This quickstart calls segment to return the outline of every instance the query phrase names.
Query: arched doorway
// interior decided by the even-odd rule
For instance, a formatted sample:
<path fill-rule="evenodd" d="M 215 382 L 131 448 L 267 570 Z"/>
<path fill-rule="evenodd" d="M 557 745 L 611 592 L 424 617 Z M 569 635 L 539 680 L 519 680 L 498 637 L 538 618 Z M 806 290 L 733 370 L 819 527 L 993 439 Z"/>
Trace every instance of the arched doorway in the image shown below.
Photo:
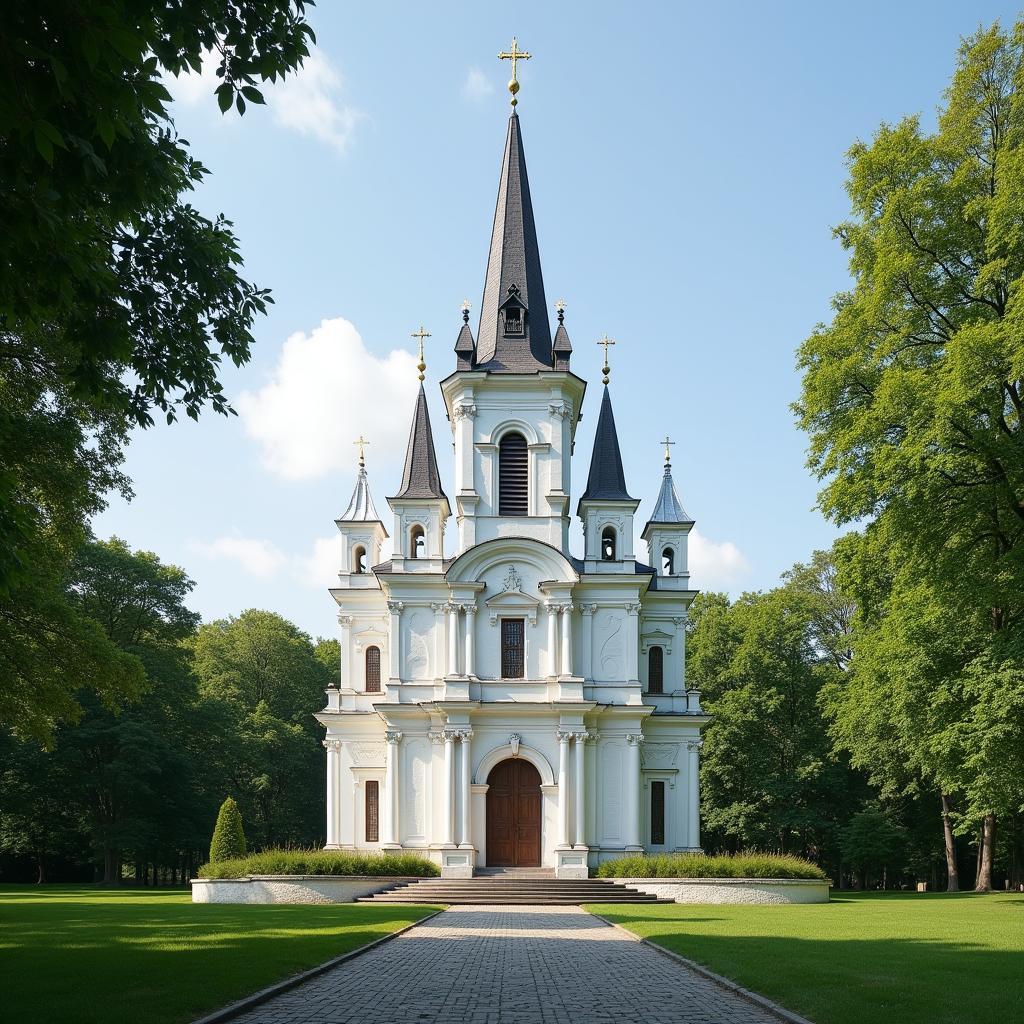
<path fill-rule="evenodd" d="M 512 758 L 500 762 L 489 772 L 486 799 L 486 858 L 488 866 L 541 866 L 541 777 L 534 765 L 523 759 Z"/>

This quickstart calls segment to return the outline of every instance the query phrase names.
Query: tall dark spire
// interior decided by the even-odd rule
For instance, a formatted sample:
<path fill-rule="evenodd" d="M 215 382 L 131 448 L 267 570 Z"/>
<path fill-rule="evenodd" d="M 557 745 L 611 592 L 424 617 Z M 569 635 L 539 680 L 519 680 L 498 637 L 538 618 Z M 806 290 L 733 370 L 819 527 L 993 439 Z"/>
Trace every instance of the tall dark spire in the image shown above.
<path fill-rule="evenodd" d="M 609 389 L 605 386 L 597 425 L 587 487 L 580 501 L 635 501 L 626 490 L 623 466 L 611 403 Z"/>
<path fill-rule="evenodd" d="M 475 368 L 493 372 L 528 373 L 552 369 L 552 342 L 545 297 L 537 239 L 518 116 L 514 113 L 510 116 L 502 166 L 477 338 Z"/>
<path fill-rule="evenodd" d="M 424 387 L 421 382 L 418 392 L 405 460 L 402 483 L 399 491 L 390 501 L 397 499 L 443 499 L 447 505 L 448 500 L 441 485 Z"/>

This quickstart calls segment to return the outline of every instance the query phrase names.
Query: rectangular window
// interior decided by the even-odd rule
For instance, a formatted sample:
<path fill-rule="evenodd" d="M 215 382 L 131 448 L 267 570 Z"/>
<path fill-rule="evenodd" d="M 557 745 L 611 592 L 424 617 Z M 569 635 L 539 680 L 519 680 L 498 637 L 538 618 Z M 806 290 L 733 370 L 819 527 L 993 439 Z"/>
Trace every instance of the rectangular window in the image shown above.
<path fill-rule="evenodd" d="M 651 815 L 650 842 L 652 846 L 660 846 L 665 844 L 665 783 L 661 781 L 651 781 Z"/>
<path fill-rule="evenodd" d="M 663 680 L 664 660 L 662 646 L 652 646 L 649 651 L 648 666 L 648 692 L 652 694 L 663 694 Z"/>
<path fill-rule="evenodd" d="M 365 842 L 370 843 L 379 842 L 379 783 L 375 779 L 365 782 Z"/>
<path fill-rule="evenodd" d="M 525 619 L 501 619 L 501 660 L 502 678 L 511 679 L 523 678 L 525 674 Z"/>

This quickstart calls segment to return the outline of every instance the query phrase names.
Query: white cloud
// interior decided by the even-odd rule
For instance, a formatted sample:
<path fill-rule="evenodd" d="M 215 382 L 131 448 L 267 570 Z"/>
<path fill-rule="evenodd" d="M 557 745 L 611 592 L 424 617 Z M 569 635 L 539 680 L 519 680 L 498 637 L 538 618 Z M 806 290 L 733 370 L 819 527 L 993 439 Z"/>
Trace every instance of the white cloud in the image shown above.
<path fill-rule="evenodd" d="M 464 97 L 475 102 L 481 101 L 494 92 L 494 86 L 485 74 L 477 66 L 473 66 L 468 69 L 462 90 Z"/>
<path fill-rule="evenodd" d="M 265 82 L 259 85 L 274 120 L 283 127 L 326 143 L 343 153 L 351 141 L 356 124 L 365 115 L 344 101 L 344 80 L 341 73 L 322 51 L 313 49 L 301 68 L 276 84 Z M 212 114 L 217 115 L 218 109 L 214 93 L 221 80 L 216 73 L 220 60 L 219 54 L 207 50 L 200 71 L 165 80 L 165 84 L 176 100 L 189 107 L 207 103 Z"/>
<path fill-rule="evenodd" d="M 311 553 L 307 556 L 297 558 L 295 564 L 296 574 L 300 581 L 317 589 L 334 587 L 338 585 L 338 574 L 341 568 L 340 562 L 341 548 L 339 534 L 315 539 Z"/>
<path fill-rule="evenodd" d="M 264 579 L 274 576 L 287 562 L 286 556 L 269 541 L 238 536 L 222 536 L 210 542 L 191 541 L 188 546 L 194 551 L 211 559 L 226 560 L 235 562 L 250 575 Z"/>
<path fill-rule="evenodd" d="M 344 152 L 350 143 L 355 126 L 363 114 L 343 101 L 344 81 L 340 72 L 320 50 L 313 50 L 298 73 L 288 77 L 266 94 L 273 117 L 281 125 L 304 135 L 311 136 L 332 146 L 339 152 Z"/>
<path fill-rule="evenodd" d="M 750 569 L 749 561 L 732 541 L 713 541 L 703 536 L 695 527 L 689 535 L 688 560 L 694 588 L 705 590 L 731 590 L 743 581 Z"/>
<path fill-rule="evenodd" d="M 346 319 L 323 320 L 311 333 L 296 332 L 286 340 L 268 382 L 257 391 L 244 391 L 235 402 L 247 435 L 260 443 L 264 463 L 272 473 L 289 480 L 312 480 L 338 469 L 352 470 L 353 452 L 352 441 L 361 434 L 372 442 L 371 452 L 403 451 L 416 384 L 415 357 L 409 352 L 395 349 L 382 359 L 367 351 L 356 328 Z"/>

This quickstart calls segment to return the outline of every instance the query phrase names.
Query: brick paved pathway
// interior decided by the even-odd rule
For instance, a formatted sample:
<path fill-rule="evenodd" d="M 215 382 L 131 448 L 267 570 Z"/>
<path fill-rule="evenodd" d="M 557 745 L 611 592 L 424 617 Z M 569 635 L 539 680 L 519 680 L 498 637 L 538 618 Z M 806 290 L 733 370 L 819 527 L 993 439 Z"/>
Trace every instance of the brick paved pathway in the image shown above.
<path fill-rule="evenodd" d="M 278 996 L 236 1019 L 245 1024 L 416 1024 L 633 1024 L 779 1024 L 776 1018 L 641 943 L 630 940 L 577 907 L 466 907 L 455 907 L 392 940 Z"/>

